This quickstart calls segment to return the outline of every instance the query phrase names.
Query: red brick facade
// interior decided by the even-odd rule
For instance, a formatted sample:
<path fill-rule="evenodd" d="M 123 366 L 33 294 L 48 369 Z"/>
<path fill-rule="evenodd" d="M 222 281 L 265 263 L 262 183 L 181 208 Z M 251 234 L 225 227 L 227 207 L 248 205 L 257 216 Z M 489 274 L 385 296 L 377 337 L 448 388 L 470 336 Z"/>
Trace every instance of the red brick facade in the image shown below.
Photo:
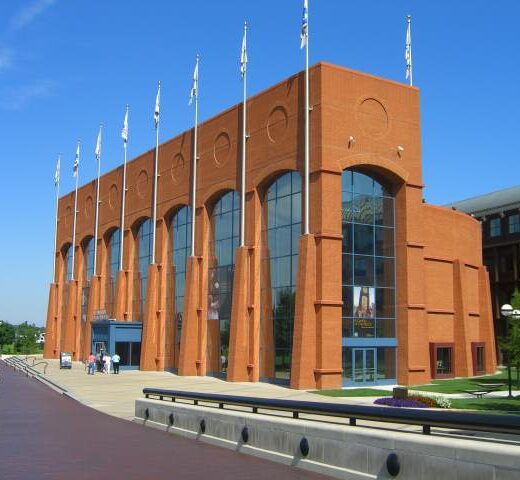
<path fill-rule="evenodd" d="M 292 357 L 291 386 L 295 388 L 332 388 L 342 384 L 341 197 L 341 172 L 350 167 L 384 178 L 395 190 L 396 273 L 397 379 L 400 384 L 424 383 L 432 379 L 431 344 L 453 344 L 454 376 L 474 375 L 473 344 L 485 346 L 485 372 L 493 372 L 496 368 L 488 275 L 482 264 L 480 224 L 468 215 L 423 203 L 419 108 L 419 93 L 416 88 L 320 62 L 310 70 L 311 129 L 310 235 L 300 237 Z M 183 330 L 177 365 L 174 365 L 175 333 L 171 320 L 173 267 L 169 245 L 171 216 L 181 207 L 190 203 L 192 131 L 185 132 L 159 146 L 159 165 L 156 264 L 149 267 L 147 297 L 144 308 L 141 368 L 147 370 L 178 369 L 180 375 L 204 375 L 207 371 L 208 246 L 210 211 L 215 201 L 223 192 L 240 189 L 241 106 L 236 106 L 199 125 L 199 152 L 197 196 L 195 257 L 190 257 L 187 264 Z M 59 201 L 57 280 L 50 286 L 45 358 L 57 357 L 60 350 L 73 351 L 75 359 L 84 359 L 90 348 L 90 323 L 96 310 L 104 309 L 110 301 L 116 320 L 135 320 L 136 234 L 140 222 L 151 215 L 154 151 L 149 151 L 128 163 L 124 252 L 124 271 L 118 273 L 113 298 L 109 299 L 107 245 L 108 236 L 120 223 L 122 166 L 101 176 L 98 251 L 99 274 L 91 279 L 86 321 L 81 320 L 80 310 L 84 263 L 83 244 L 94 231 L 95 181 L 83 186 L 78 192 L 78 210 L 75 252 L 77 280 L 65 282 L 65 252 L 72 239 L 74 192 L 64 196 Z M 262 198 L 267 185 L 281 173 L 296 170 L 303 174 L 304 122 L 303 77 L 300 73 L 249 99 L 248 112 L 246 223 L 246 245 L 236 252 L 227 377 L 231 381 L 258 381 L 260 377 L 260 319 Z"/>

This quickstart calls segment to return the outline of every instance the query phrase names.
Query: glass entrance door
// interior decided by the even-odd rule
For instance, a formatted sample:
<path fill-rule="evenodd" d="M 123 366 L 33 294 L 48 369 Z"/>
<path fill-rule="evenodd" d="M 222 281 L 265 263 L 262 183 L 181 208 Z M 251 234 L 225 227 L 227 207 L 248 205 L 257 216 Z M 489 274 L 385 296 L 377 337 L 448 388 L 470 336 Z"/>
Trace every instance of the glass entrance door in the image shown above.
<path fill-rule="evenodd" d="M 376 348 L 353 348 L 353 359 L 352 363 L 353 373 L 353 379 L 355 384 L 361 384 L 374 383 L 375 379 L 376 353 Z"/>

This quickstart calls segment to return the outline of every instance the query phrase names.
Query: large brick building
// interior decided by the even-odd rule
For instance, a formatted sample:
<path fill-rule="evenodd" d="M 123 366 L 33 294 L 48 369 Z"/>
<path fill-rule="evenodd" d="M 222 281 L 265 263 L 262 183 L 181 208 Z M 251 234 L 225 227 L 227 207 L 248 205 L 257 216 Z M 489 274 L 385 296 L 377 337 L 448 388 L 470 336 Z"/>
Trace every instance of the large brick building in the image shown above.
<path fill-rule="evenodd" d="M 506 320 L 501 314 L 500 309 L 502 305 L 510 303 L 514 290 L 520 288 L 520 186 L 514 187 L 485 194 L 456 202 L 450 205 L 451 207 L 469 214 L 481 222 L 482 228 L 482 236 L 483 262 L 489 271 L 495 333 L 497 339 L 507 335 L 507 327 Z"/>
<path fill-rule="evenodd" d="M 173 369 L 181 375 L 221 375 L 231 381 L 285 381 L 295 388 L 324 388 L 344 385 L 389 383 L 418 384 L 435 377 L 466 376 L 496 370 L 488 274 L 482 263 L 480 224 L 468 215 L 423 203 L 418 89 L 322 62 L 310 70 L 311 125 L 310 130 L 310 235 L 302 235 L 304 132 L 304 84 L 302 72 L 248 99 L 248 127 L 244 248 L 238 245 L 242 106 L 236 106 L 199 125 L 195 255 L 190 257 L 191 237 L 190 193 L 191 185 L 192 130 L 183 133 L 159 146 L 156 263 L 150 266 L 152 194 L 154 151 L 147 152 L 128 163 L 123 271 L 118 270 L 122 167 L 101 176 L 99 238 L 94 240 L 95 181 L 78 190 L 76 245 L 72 245 L 74 192 L 59 200 L 57 278 L 50 288 L 45 357 L 56 357 L 60 351 L 70 351 L 80 360 L 100 345 L 121 352 L 125 362 L 147 370 Z M 123 326 L 142 328 L 142 338 L 131 340 Z M 93 241 L 98 241 L 98 273 L 92 270 Z M 75 252 L 75 280 L 70 279 L 72 248 Z M 113 321 L 96 321 L 103 309 Z M 119 338 L 108 340 L 110 327 Z"/>

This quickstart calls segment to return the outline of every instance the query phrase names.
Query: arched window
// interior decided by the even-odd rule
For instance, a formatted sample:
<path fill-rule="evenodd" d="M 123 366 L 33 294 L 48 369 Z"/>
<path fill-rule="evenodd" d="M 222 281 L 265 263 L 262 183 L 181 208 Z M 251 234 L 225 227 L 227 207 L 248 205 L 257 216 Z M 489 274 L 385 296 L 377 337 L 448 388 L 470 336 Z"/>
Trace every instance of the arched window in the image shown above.
<path fill-rule="evenodd" d="M 71 245 L 70 244 L 66 251 L 64 260 L 65 272 L 64 278 L 68 281 L 72 280 L 72 276 L 73 270 L 72 266 L 73 256 L 72 254 L 73 250 L 73 246 Z"/>
<path fill-rule="evenodd" d="M 178 366 L 178 357 L 180 349 L 180 345 L 184 308 L 185 283 L 186 267 L 187 259 L 191 252 L 191 236 L 192 234 L 191 209 L 188 205 L 178 210 L 172 220 L 172 226 L 171 230 L 172 240 L 172 261 L 175 267 L 174 311 L 175 344 L 174 357 L 174 366 Z"/>
<path fill-rule="evenodd" d="M 208 330 L 207 368 L 208 374 L 224 374 L 227 370 L 227 365 L 229 354 L 229 342 L 235 251 L 239 243 L 240 215 L 240 198 L 237 192 L 233 191 L 227 193 L 220 198 L 215 205 L 211 217 L 211 229 L 209 251 L 210 258 L 208 276 L 208 316 L 207 326 Z"/>
<path fill-rule="evenodd" d="M 345 384 L 367 384 L 395 382 L 395 349 L 396 345 L 395 324 L 395 291 L 394 200 L 391 190 L 374 178 L 355 170 L 345 170 L 342 174 L 342 240 L 343 354 L 343 372 Z"/>
<path fill-rule="evenodd" d="M 151 219 L 147 219 L 142 222 L 139 228 L 137 236 L 138 249 L 137 264 L 139 276 L 139 293 L 140 297 L 139 314 L 141 321 L 143 320 L 143 315 L 146 298 L 148 274 L 148 266 L 150 265 L 152 258 L 152 243 L 153 239 L 152 232 L 152 224 Z"/>
<path fill-rule="evenodd" d="M 299 172 L 289 172 L 280 177 L 268 188 L 263 206 L 262 255 L 261 276 L 262 280 L 261 336 L 261 377 L 288 381 L 290 378 L 295 299 L 298 258 L 298 244 L 301 233 L 301 178 Z"/>

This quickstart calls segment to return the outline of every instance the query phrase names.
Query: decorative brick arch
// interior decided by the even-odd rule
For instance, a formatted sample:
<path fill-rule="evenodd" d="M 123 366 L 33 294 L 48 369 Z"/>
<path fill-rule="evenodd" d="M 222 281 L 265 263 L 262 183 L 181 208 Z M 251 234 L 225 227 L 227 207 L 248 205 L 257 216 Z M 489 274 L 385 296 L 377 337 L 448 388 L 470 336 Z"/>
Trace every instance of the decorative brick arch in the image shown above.
<path fill-rule="evenodd" d="M 370 153 L 361 153 L 354 155 L 350 155 L 343 157 L 338 160 L 338 165 L 341 171 L 351 168 L 359 168 L 368 172 L 369 173 L 378 173 L 380 176 L 394 184 L 406 183 L 408 181 L 409 175 L 408 171 L 397 163 L 389 159 L 379 155 Z"/>

